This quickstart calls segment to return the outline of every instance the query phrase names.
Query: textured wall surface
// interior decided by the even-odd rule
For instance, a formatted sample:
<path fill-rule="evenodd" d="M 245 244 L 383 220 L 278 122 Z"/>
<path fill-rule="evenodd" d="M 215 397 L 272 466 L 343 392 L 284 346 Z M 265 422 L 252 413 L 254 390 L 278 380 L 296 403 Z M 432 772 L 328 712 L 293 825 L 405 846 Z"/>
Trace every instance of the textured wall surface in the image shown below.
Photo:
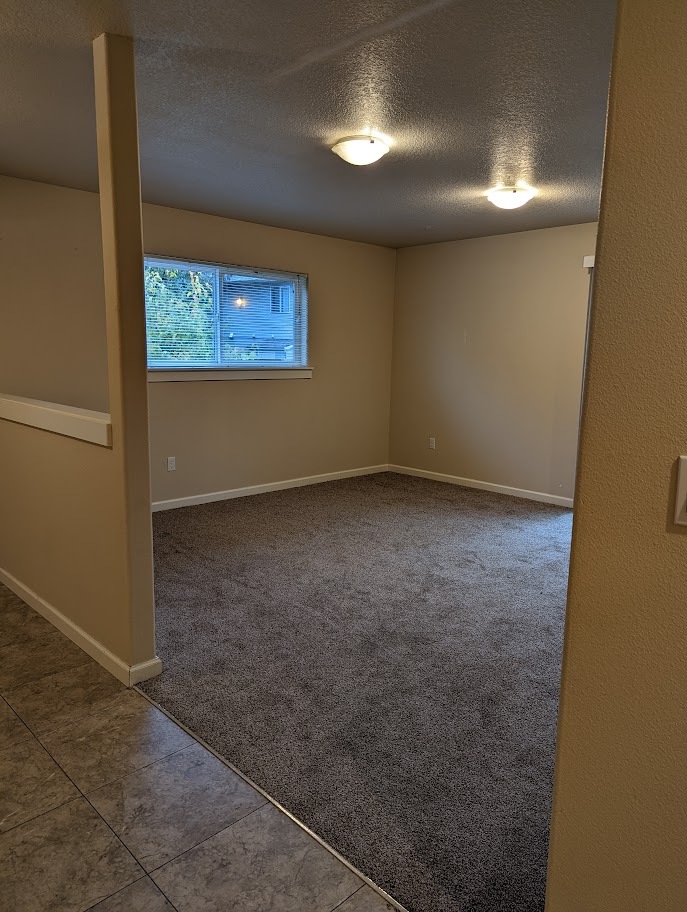
<path fill-rule="evenodd" d="M 315 376 L 310 380 L 150 384 L 151 461 L 154 501 L 388 462 L 389 413 L 395 250 L 158 207 L 144 206 L 145 248 L 153 253 L 305 272 L 310 276 L 309 350 Z M 107 364 L 98 196 L 94 194 L 0 177 L 1 262 L 20 264 L 21 270 L 5 269 L 9 293 L 2 298 L 3 318 L 9 330 L 0 334 L 0 391 L 107 411 Z M 165 456 L 177 456 L 177 472 L 167 473 Z"/>
<path fill-rule="evenodd" d="M 150 384 L 153 499 L 160 500 L 388 462 L 389 456 L 389 406 L 393 295 L 397 287 L 391 458 L 395 463 L 567 497 L 572 494 L 588 279 L 580 258 L 594 250 L 595 225 L 583 225 L 394 251 L 383 248 L 153 206 L 143 206 L 146 247 L 149 252 L 303 271 L 310 274 L 310 359 L 315 369 L 313 380 L 292 381 Z M 6 273 L 13 293 L 6 299 L 14 330 L 0 337 L 0 387 L 2 391 L 107 410 L 107 373 L 98 198 L 93 194 L 5 178 L 0 179 L 1 217 L 6 218 L 0 248 L 5 261 L 21 263 L 23 269 Z M 166 472 L 167 455 L 177 456 L 177 472 Z M 430 453 L 426 442 L 429 435 L 437 437 L 439 449 Z M 50 332 L 35 334 L 36 324 L 48 326 Z"/>
<path fill-rule="evenodd" d="M 0 392 L 58 402 L 83 408 L 108 411 L 108 382 L 101 239 L 98 195 L 0 176 L 0 262 L 2 266 L 2 313 L 3 329 L 0 333 Z"/>
<path fill-rule="evenodd" d="M 309 274 L 309 361 L 315 370 L 310 380 L 150 383 L 152 500 L 162 500 L 388 462 L 389 415 L 395 250 L 158 207 L 144 207 L 144 232 L 147 251 L 159 254 L 296 271 Z M 177 471 L 166 472 L 166 456 L 177 457 Z"/>
<path fill-rule="evenodd" d="M 678 912 L 687 908 L 687 543 L 684 529 L 672 525 L 676 457 L 687 452 L 687 281 L 685 210 L 687 206 L 687 123 L 684 100 L 687 89 L 687 7 L 682 0 L 625 0 L 621 5 L 612 85 L 593 311 L 573 541 L 549 875 L 548 912 Z"/>
<path fill-rule="evenodd" d="M 589 282 L 581 260 L 595 250 L 596 224 L 589 224 L 405 249 L 398 251 L 394 337 L 390 462 L 401 465 L 569 498 L 573 495 Z M 437 450 L 429 450 L 428 437 L 436 438 Z"/>
<path fill-rule="evenodd" d="M 0 499 L 2 518 L 0 525 L 0 566 L 68 618 L 127 664 L 152 658 L 151 654 L 134 658 L 132 650 L 126 552 L 126 531 L 123 515 L 119 467 L 111 449 L 6 421 L 0 421 Z"/>
<path fill-rule="evenodd" d="M 146 344 L 142 281 L 143 260 L 133 45 L 129 38 L 101 36 L 93 50 L 97 92 L 100 196 L 33 183 L 0 178 L 0 259 L 4 284 L 0 304 L 0 391 L 110 412 L 112 445 L 102 447 L 28 426 L 0 420 L 0 567 L 21 586 L 41 599 L 127 667 L 154 660 L 154 611 L 148 446 Z"/>
<path fill-rule="evenodd" d="M 327 0 L 163 0 L 88 0 L 4 0 L 0 55 L 0 117 L 3 124 L 0 173 L 92 190 L 97 190 L 90 41 L 103 31 L 134 36 L 136 43 L 143 199 L 152 203 L 395 246 L 593 221 L 597 218 L 605 111 L 615 0 L 356 0 L 350 3 Z M 331 153 L 330 147 L 338 138 L 371 129 L 392 137 L 392 152 L 370 168 L 351 167 Z M 497 210 L 482 194 L 495 183 L 520 179 L 537 185 L 541 196 L 516 213 Z"/>

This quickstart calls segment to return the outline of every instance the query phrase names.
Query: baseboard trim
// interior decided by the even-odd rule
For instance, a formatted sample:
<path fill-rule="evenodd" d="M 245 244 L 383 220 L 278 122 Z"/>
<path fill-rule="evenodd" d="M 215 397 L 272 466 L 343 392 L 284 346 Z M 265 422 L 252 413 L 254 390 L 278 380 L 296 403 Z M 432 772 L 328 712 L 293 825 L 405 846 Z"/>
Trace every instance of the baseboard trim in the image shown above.
<path fill-rule="evenodd" d="M 471 479 L 409 467 L 389 464 L 388 471 L 447 483 L 465 487 L 489 491 L 515 497 L 571 508 L 573 507 L 573 499 L 541 492 L 532 491 Z"/>
<path fill-rule="evenodd" d="M 162 672 L 162 662 L 158 656 L 152 659 L 129 667 L 129 686 L 133 686 L 157 676 Z"/>
<path fill-rule="evenodd" d="M 342 479 L 380 473 L 388 471 L 476 489 L 485 490 L 510 496 L 572 508 L 574 499 L 546 493 L 511 487 L 473 479 L 392 464 L 386 464 L 309 476 L 197 495 L 153 502 L 152 507 L 153 512 L 161 511 L 249 496 L 297 487 L 306 486 Z"/>
<path fill-rule="evenodd" d="M 138 683 L 160 674 L 162 667 L 160 659 L 156 657 L 148 661 L 129 666 L 111 652 L 104 646 L 40 596 L 3 568 L 0 568 L 0 581 L 16 595 L 59 630 L 86 653 L 125 685 L 131 687 Z"/>
<path fill-rule="evenodd" d="M 254 495 L 348 478 L 374 474 L 389 471 L 389 466 L 385 464 L 303 477 L 203 494 L 153 502 L 152 507 L 153 512 L 161 511 Z"/>

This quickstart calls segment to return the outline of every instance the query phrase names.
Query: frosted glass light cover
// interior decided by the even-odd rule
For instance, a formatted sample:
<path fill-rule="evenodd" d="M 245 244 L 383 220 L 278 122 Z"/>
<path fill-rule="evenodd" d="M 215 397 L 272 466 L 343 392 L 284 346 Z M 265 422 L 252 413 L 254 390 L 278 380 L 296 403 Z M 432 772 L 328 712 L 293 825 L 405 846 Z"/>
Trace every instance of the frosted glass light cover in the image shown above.
<path fill-rule="evenodd" d="M 536 195 L 536 191 L 532 188 L 521 186 L 515 186 L 505 187 L 496 187 L 487 192 L 487 199 L 496 206 L 503 209 L 513 209 L 518 208 L 524 205 Z"/>
<path fill-rule="evenodd" d="M 377 137 L 369 136 L 354 136 L 345 138 L 339 141 L 332 147 L 332 151 L 347 162 L 356 165 L 365 165 L 370 164 L 378 160 L 389 151 L 388 145 Z"/>

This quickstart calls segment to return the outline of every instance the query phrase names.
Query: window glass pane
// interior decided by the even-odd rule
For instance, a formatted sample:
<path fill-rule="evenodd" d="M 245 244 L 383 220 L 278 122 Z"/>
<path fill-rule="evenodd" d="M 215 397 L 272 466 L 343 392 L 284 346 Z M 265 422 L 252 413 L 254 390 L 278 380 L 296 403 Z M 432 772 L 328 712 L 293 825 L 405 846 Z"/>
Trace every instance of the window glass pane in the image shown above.
<path fill-rule="evenodd" d="M 266 367 L 270 368 L 306 366 L 307 360 L 307 277 L 300 275 L 240 266 L 197 264 L 160 257 L 145 257 L 145 283 L 148 359 L 150 368 Z"/>
<path fill-rule="evenodd" d="M 254 362 L 259 364 L 292 365 L 296 362 L 296 335 L 295 312 L 296 282 L 292 280 L 232 273 L 220 271 L 220 359 L 223 364 Z"/>
<path fill-rule="evenodd" d="M 153 261 L 145 261 L 145 288 L 148 358 L 149 364 L 190 363 L 211 365 L 217 363 L 215 320 L 215 287 L 217 270 L 210 267 L 201 267 L 197 269 L 179 264 L 157 264 Z"/>

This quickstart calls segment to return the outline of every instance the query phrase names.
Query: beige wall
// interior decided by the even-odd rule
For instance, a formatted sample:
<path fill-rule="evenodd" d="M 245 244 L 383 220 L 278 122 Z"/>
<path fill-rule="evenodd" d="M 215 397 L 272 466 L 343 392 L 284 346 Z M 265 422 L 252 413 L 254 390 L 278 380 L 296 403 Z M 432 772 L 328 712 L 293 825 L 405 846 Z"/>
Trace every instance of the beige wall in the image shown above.
<path fill-rule="evenodd" d="M 153 500 L 163 500 L 384 463 L 392 463 L 566 497 L 572 496 L 588 281 L 580 259 L 595 248 L 594 224 L 394 250 L 148 205 L 144 207 L 145 248 L 150 252 L 303 271 L 310 274 L 310 348 L 313 380 L 217 382 L 149 384 Z M 97 195 L 0 177 L 3 258 L 26 265 L 23 280 L 9 273 L 14 286 L 8 300 L 31 302 L 18 308 L 14 339 L 0 335 L 0 391 L 60 400 L 84 407 L 107 409 L 107 376 L 98 201 Z M 391 436 L 388 422 L 395 258 L 397 270 Z M 49 326 L 48 345 L 39 344 L 32 329 L 37 322 Z M 362 326 L 352 355 L 350 325 Z M 166 472 L 166 456 L 177 456 L 177 472 Z M 427 449 L 428 436 L 437 437 L 437 451 Z M 47 265 L 45 271 L 35 268 L 36 259 Z"/>
<path fill-rule="evenodd" d="M 143 277 L 144 252 L 141 203 L 134 47 L 132 37 L 102 34 L 93 43 L 99 186 L 99 202 L 103 255 L 103 272 L 108 362 L 108 391 L 112 430 L 112 452 L 117 465 L 119 488 L 116 499 L 124 524 L 121 546 L 125 548 L 126 602 L 111 624 L 123 624 L 123 615 L 128 613 L 133 663 L 152 662 L 157 666 L 150 673 L 159 673 L 159 662 L 155 656 L 155 635 L 152 532 L 147 387 L 145 297 Z"/>
<path fill-rule="evenodd" d="M 5 421 L 0 420 L 0 567 L 100 643 L 127 665 L 152 658 L 152 653 L 134 656 L 128 595 L 124 516 L 120 490 L 120 474 L 117 461 L 111 449 Z"/>
<path fill-rule="evenodd" d="M 114 424 L 112 449 L 0 420 L 0 567 L 128 666 L 153 659 L 152 601 L 141 617 L 133 617 L 128 543 L 133 531 L 125 512 L 123 454 L 120 426 Z M 0 393 L 8 393 L 108 412 L 108 365 L 99 198 L 96 194 L 0 177 L 0 261 L 6 292 L 0 300 Z M 119 350 L 114 346 L 112 384 L 120 383 Z"/>
<path fill-rule="evenodd" d="M 596 225 L 588 224 L 402 249 L 398 252 L 394 336 L 390 461 L 394 464 L 562 497 L 572 497 L 573 491 L 589 280 L 581 258 L 594 253 Z M 428 437 L 436 437 L 437 451 L 429 450 Z"/>
<path fill-rule="evenodd" d="M 153 500 L 164 500 L 256 484 L 387 463 L 395 252 L 386 248 L 153 206 L 144 206 L 144 233 L 147 252 L 303 272 L 309 274 L 309 360 L 315 370 L 311 380 L 150 383 L 151 449 Z M 166 456 L 177 456 L 177 472 L 166 472 Z"/>
<path fill-rule="evenodd" d="M 120 471 L 113 450 L 0 420 L 0 566 L 129 665 L 133 660 L 128 597 Z M 98 195 L 1 177 L 0 182 L 0 261 L 6 293 L 0 300 L 0 392 L 106 411 L 108 407 L 108 376 Z"/>
<path fill-rule="evenodd" d="M 387 463 L 395 253 L 390 249 L 159 207 L 144 205 L 144 233 L 147 252 L 305 272 L 309 274 L 310 309 L 309 346 L 313 380 L 158 383 L 149 385 L 153 500 L 159 500 Z M 107 411 L 107 364 L 98 196 L 90 193 L 0 177 L 1 256 L 5 262 L 22 264 L 22 274 L 7 270 L 10 291 L 5 304 L 12 309 L 13 332 L 0 334 L 0 391 Z M 166 456 L 177 456 L 177 472 L 166 472 Z M 49 331 L 36 335 L 35 326 L 46 326 Z"/>
<path fill-rule="evenodd" d="M 57 402 L 100 411 L 108 411 L 108 384 L 101 238 L 98 198 L 95 194 L 0 176 L 0 262 L 3 266 L 2 327 L 0 334 L 0 392 Z"/>
<path fill-rule="evenodd" d="M 547 912 L 680 912 L 687 908 L 687 530 L 672 525 L 676 456 L 687 453 L 687 262 L 685 224 L 687 205 L 687 120 L 684 101 L 687 90 L 687 6 L 683 0 L 625 0 L 620 4 L 608 130 L 571 567 L 547 904 Z"/>
<path fill-rule="evenodd" d="M 154 613 L 148 444 L 142 232 L 133 45 L 131 38 L 102 35 L 93 45 L 100 196 L 7 179 L 0 180 L 0 263 L 5 281 L 0 306 L 0 392 L 107 411 L 111 414 L 111 446 L 104 447 L 0 419 L 0 577 L 128 684 L 133 666 L 139 679 L 160 669 L 154 653 Z"/>

